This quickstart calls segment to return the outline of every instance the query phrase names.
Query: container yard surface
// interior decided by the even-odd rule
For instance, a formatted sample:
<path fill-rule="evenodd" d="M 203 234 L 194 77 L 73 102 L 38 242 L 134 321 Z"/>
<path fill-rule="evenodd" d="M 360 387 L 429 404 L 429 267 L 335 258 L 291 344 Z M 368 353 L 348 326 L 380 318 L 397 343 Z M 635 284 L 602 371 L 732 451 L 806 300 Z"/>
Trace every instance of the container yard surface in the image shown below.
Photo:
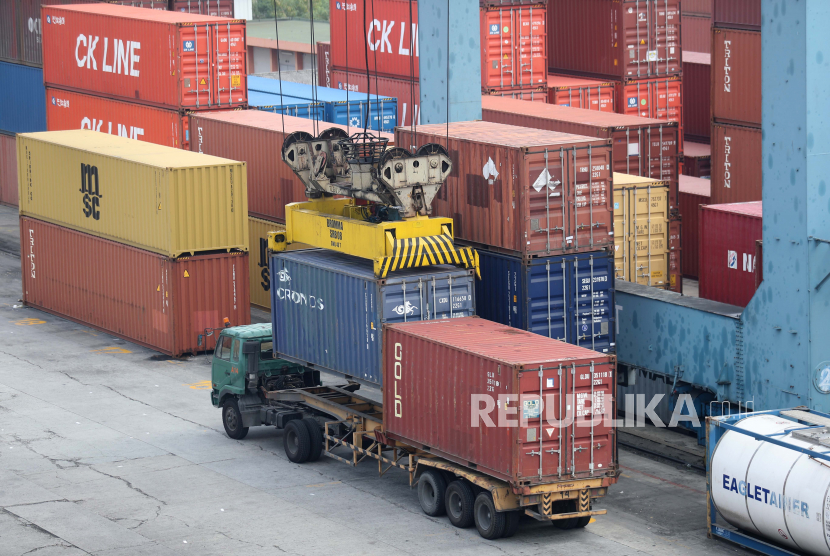
<path fill-rule="evenodd" d="M 380 480 L 373 465 L 349 467 L 328 458 L 300 467 L 286 460 L 282 432 L 266 427 L 253 428 L 243 442 L 228 440 L 217 411 L 208 401 L 211 375 L 210 361 L 202 356 L 172 360 L 152 350 L 35 309 L 18 307 L 21 290 L 18 215 L 13 208 L 0 207 L 0 330 L 6 341 L 0 352 L 0 447 L 2 451 L 0 509 L 3 550 L 15 555 L 28 552 L 68 556 L 235 554 L 277 555 L 287 553 L 312 556 L 343 552 L 344 542 L 366 555 L 445 553 L 481 556 L 512 554 L 544 556 L 554 552 L 582 556 L 597 554 L 636 556 L 747 556 L 746 552 L 706 539 L 706 476 L 692 469 L 650 459 L 621 447 L 619 454 L 623 473 L 600 506 L 609 510 L 582 530 L 566 531 L 524 517 L 517 536 L 492 543 L 481 538 L 475 529 L 456 529 L 446 519 L 425 517 L 404 473 L 394 469 Z M 342 379 L 323 372 L 325 385 L 342 384 Z M 380 391 L 364 387 L 358 393 L 379 399 Z M 251 508 L 256 506 L 258 519 L 251 520 Z M 264 522 L 279 523 L 280 527 L 263 527 Z M 326 535 L 309 534 L 325 529 Z"/>

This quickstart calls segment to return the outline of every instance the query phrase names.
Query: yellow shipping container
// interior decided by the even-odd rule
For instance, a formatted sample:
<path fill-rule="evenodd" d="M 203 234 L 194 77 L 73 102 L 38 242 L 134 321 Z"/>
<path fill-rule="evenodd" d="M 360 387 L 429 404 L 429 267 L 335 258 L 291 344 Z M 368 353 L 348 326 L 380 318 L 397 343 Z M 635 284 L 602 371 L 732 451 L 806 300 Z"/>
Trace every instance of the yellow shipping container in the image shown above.
<path fill-rule="evenodd" d="M 249 258 L 250 272 L 250 292 L 251 304 L 260 308 L 267 310 L 271 308 L 267 234 L 270 231 L 284 231 L 286 225 L 257 218 L 249 217 L 249 232 L 250 244 L 249 248 L 250 254 Z M 288 246 L 288 251 L 312 248 L 311 246 L 299 243 L 293 243 Z"/>
<path fill-rule="evenodd" d="M 248 250 L 247 173 L 244 163 L 87 130 L 19 134 L 17 140 L 20 214 L 175 258 L 180 255 L 219 250 Z"/>
<path fill-rule="evenodd" d="M 668 246 L 669 186 L 668 182 L 642 177 L 618 173 L 614 173 L 614 200 L 615 262 L 615 274 L 618 279 L 661 288 L 668 288 Z"/>

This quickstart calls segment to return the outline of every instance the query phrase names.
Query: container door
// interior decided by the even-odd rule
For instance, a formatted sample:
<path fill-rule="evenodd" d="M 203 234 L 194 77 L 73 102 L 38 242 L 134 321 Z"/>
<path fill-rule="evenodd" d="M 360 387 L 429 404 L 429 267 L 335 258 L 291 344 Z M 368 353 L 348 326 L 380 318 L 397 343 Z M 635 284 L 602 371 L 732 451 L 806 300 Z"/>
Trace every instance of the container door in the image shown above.
<path fill-rule="evenodd" d="M 518 77 L 514 71 L 514 54 L 515 48 L 514 41 L 513 8 L 509 9 L 482 9 L 481 14 L 482 51 L 484 55 L 482 62 L 482 86 L 488 89 L 494 89 L 515 87 Z"/>
<path fill-rule="evenodd" d="M 631 249 L 630 281 L 649 286 L 664 288 L 668 285 L 668 215 L 667 186 L 633 188 L 629 190 L 629 210 Z"/>
<path fill-rule="evenodd" d="M 569 237 L 572 227 L 568 225 L 569 219 L 567 198 L 570 194 L 570 184 L 574 179 L 568 174 L 569 158 L 573 156 L 567 149 L 558 149 L 526 156 L 525 169 L 530 186 L 527 192 L 529 220 L 529 225 L 526 229 L 527 242 L 526 251 L 549 253 L 553 250 L 560 251 L 573 246 L 573 237 Z"/>
<path fill-rule="evenodd" d="M 623 28 L 621 49 L 618 50 L 623 58 L 622 63 L 624 70 L 623 79 L 638 79 L 648 77 L 650 64 L 648 58 L 657 56 L 653 43 L 653 33 L 649 31 L 653 26 L 652 8 L 647 0 L 625 2 L 622 8 L 623 12 L 622 16 Z"/>
<path fill-rule="evenodd" d="M 568 416 L 572 418 L 572 424 L 564 431 L 567 438 L 563 460 L 567 461 L 567 475 L 583 478 L 604 475 L 609 468 L 613 469 L 613 433 L 610 420 L 616 415 L 613 400 L 615 383 L 614 366 L 609 364 L 597 365 L 592 364 L 572 365 L 563 375 L 567 377 L 565 397 L 571 410 Z"/>
<path fill-rule="evenodd" d="M 611 182 L 611 155 L 606 148 L 596 149 L 590 147 L 579 149 L 571 149 L 569 153 L 570 175 L 575 178 L 574 184 L 568 193 L 571 206 L 572 218 L 569 224 L 573 238 L 572 248 L 582 248 L 599 249 L 610 246 L 613 242 L 613 212 Z"/>
<path fill-rule="evenodd" d="M 214 72 L 212 71 L 213 61 L 210 48 L 211 40 L 210 25 L 189 25 L 180 27 L 179 39 L 181 51 L 180 71 L 182 106 L 198 109 L 214 107 L 212 76 Z"/>
<path fill-rule="evenodd" d="M 652 31 L 653 35 L 655 55 L 650 55 L 650 74 L 656 76 L 679 75 L 682 63 L 681 50 L 680 22 L 681 14 L 679 8 L 679 0 L 655 0 L 651 8 L 653 25 Z"/>
<path fill-rule="evenodd" d="M 681 236 L 682 228 L 681 216 L 674 215 L 670 217 L 669 226 L 669 289 L 682 294 L 682 267 L 681 262 L 682 240 Z"/>
<path fill-rule="evenodd" d="M 612 143 L 613 171 L 631 175 L 648 177 L 649 165 L 648 144 L 645 130 L 639 128 L 627 128 L 623 131 L 614 132 Z"/>
<path fill-rule="evenodd" d="M 570 297 L 571 303 L 571 325 L 569 333 L 569 343 L 604 353 L 611 353 L 615 351 L 613 261 L 609 254 L 585 254 L 576 256 L 569 265 L 572 272 L 569 282 L 572 286 Z"/>
<path fill-rule="evenodd" d="M 581 107 L 587 109 L 613 113 L 616 109 L 615 102 L 615 87 L 611 85 L 599 85 L 595 87 L 585 87 L 580 89 L 580 95 L 582 99 Z"/>
<path fill-rule="evenodd" d="M 629 236 L 630 232 L 627 226 L 628 222 L 629 200 L 629 189 L 620 187 L 614 189 L 613 197 L 614 209 L 614 248 L 615 260 L 614 264 L 615 272 L 615 278 L 627 281 L 629 280 Z"/>
<path fill-rule="evenodd" d="M 245 24 L 227 22 L 227 23 L 211 25 L 212 36 L 211 41 L 215 50 L 213 60 L 214 66 L 214 89 L 213 93 L 214 101 L 219 107 L 243 103 L 247 101 L 246 66 L 247 51 L 246 53 Z"/>
<path fill-rule="evenodd" d="M 569 400 L 562 386 L 567 383 L 567 374 L 570 368 L 557 365 L 556 367 L 525 368 L 519 374 L 519 406 L 518 410 L 519 430 L 519 473 L 522 478 L 541 482 L 544 477 L 569 477 L 568 459 L 568 450 L 562 448 L 568 444 L 568 428 L 560 426 L 560 422 L 569 412 Z"/>
<path fill-rule="evenodd" d="M 547 80 L 547 67 L 546 44 L 547 37 L 546 24 L 546 8 L 538 6 L 512 9 L 517 36 L 515 43 L 515 59 L 517 63 L 517 87 L 533 87 L 544 85 Z"/>
<path fill-rule="evenodd" d="M 523 279 L 525 292 L 524 311 L 528 316 L 527 323 L 527 330 L 551 338 L 563 341 L 569 342 L 567 314 L 567 309 L 570 304 L 567 299 L 567 278 L 568 270 L 565 260 L 561 258 L 543 260 L 536 260 L 527 266 Z"/>
<path fill-rule="evenodd" d="M 381 291 L 382 299 L 383 323 L 389 323 L 466 317 L 475 315 L 474 304 L 473 278 L 468 274 L 445 275 L 418 277 L 397 280 L 384 286 Z"/>

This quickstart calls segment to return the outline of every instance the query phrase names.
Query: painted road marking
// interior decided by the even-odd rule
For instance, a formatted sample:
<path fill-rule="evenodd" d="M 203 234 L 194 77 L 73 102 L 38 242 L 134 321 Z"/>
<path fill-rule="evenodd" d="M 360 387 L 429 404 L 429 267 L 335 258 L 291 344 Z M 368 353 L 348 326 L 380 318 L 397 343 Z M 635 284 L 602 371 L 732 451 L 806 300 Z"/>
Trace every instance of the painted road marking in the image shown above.
<path fill-rule="evenodd" d="M 34 318 L 25 318 L 17 321 L 13 321 L 15 325 L 22 326 L 37 325 L 46 323 L 46 321 L 40 319 Z"/>
<path fill-rule="evenodd" d="M 190 388 L 196 390 L 212 390 L 212 381 L 208 380 L 198 382 L 186 384 Z"/>
<path fill-rule="evenodd" d="M 118 354 L 128 354 L 132 353 L 131 351 L 123 348 L 117 347 L 106 347 L 99 349 L 95 350 L 91 350 L 92 353 L 97 353 Z"/>

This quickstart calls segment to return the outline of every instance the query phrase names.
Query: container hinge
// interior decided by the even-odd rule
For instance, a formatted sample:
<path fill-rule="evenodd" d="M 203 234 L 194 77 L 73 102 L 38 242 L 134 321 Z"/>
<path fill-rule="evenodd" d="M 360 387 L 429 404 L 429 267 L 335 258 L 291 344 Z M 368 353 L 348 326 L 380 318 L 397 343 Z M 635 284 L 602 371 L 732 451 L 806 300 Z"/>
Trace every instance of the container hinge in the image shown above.
<path fill-rule="evenodd" d="M 584 451 L 590 449 L 583 447 L 579 446 L 574 448 L 574 451 L 579 452 Z"/>
<path fill-rule="evenodd" d="M 534 450 L 528 453 L 528 455 L 532 456 L 536 456 L 541 455 L 541 452 L 538 452 Z"/>
<path fill-rule="evenodd" d="M 559 454 L 560 452 L 560 450 L 558 450 L 550 449 L 545 451 L 546 453 L 555 454 Z"/>

